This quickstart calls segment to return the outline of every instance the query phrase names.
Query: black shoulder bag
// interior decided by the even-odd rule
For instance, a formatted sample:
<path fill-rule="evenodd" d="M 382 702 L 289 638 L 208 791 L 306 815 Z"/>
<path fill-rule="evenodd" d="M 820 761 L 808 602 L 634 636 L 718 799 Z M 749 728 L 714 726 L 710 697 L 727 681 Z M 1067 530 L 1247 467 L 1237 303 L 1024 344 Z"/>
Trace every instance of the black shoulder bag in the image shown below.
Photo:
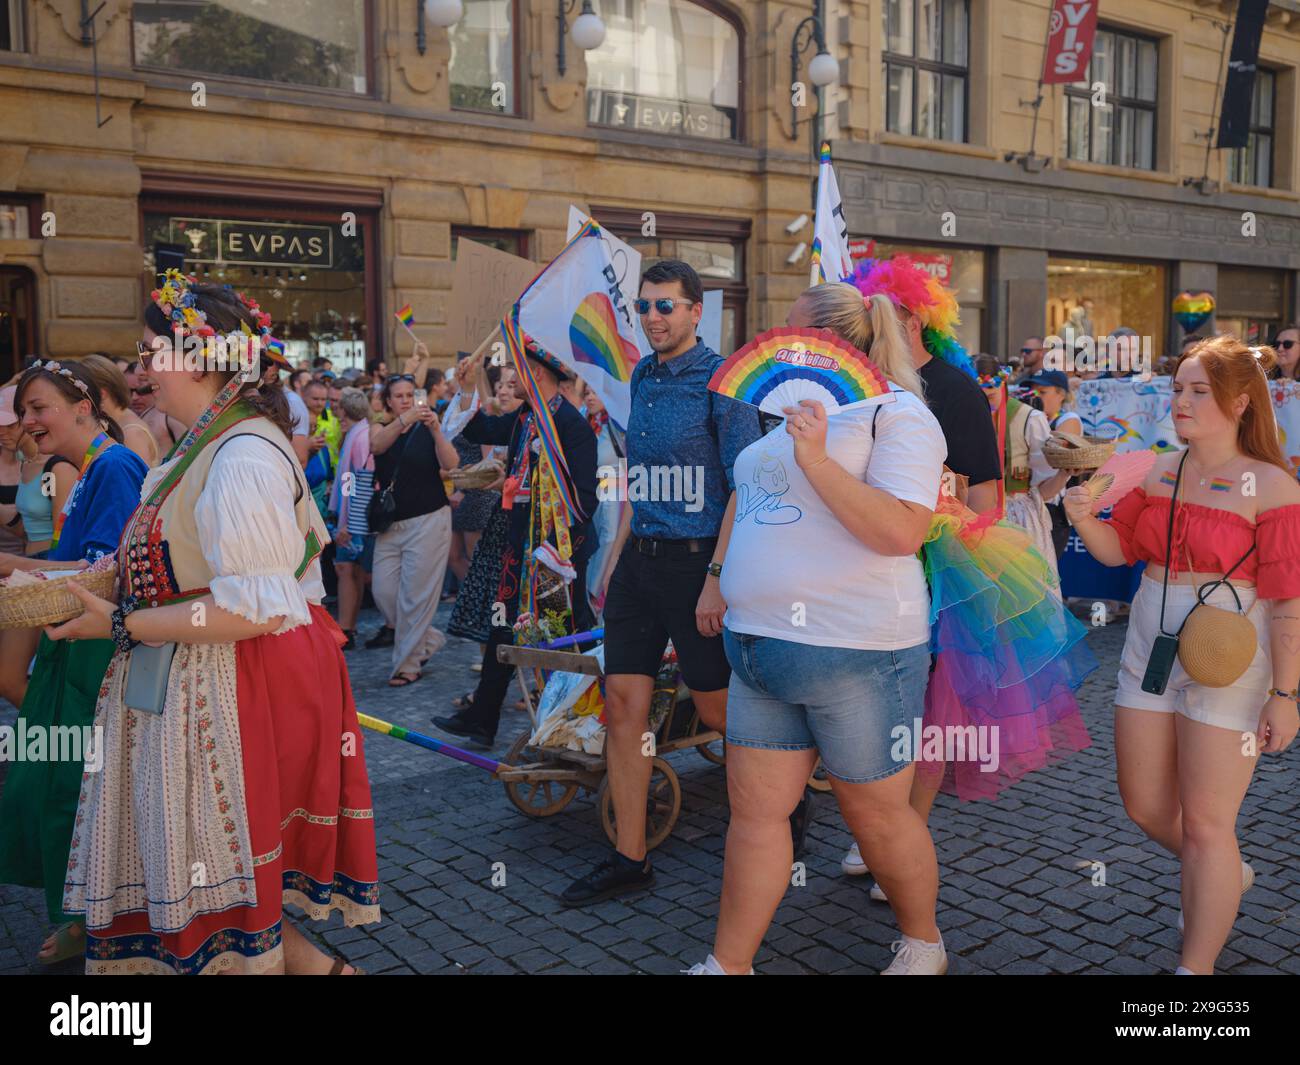
<path fill-rule="evenodd" d="M 391 481 L 380 491 L 373 494 L 368 504 L 367 513 L 368 524 L 372 533 L 379 534 L 386 532 L 393 524 L 397 506 L 394 493 L 400 469 L 412 430 L 408 430 L 403 436 L 402 447 L 395 464 Z"/>

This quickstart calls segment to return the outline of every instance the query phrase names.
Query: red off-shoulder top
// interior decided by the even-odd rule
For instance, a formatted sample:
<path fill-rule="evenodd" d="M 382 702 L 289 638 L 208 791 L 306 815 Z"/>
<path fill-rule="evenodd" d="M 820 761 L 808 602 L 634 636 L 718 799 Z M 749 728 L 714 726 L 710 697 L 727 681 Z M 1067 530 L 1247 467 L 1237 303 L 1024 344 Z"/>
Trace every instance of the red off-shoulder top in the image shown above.
<path fill-rule="evenodd" d="M 1254 582 L 1259 599 L 1287 599 L 1300 596 L 1300 503 L 1263 511 L 1254 523 L 1236 513 L 1195 503 L 1181 503 L 1177 509 L 1173 534 L 1173 561 L 1168 563 L 1165 556 L 1171 496 L 1148 496 L 1142 488 L 1137 488 L 1113 506 L 1108 524 L 1117 532 L 1125 559 L 1130 566 L 1139 561 L 1168 566 L 1171 578 L 1185 571 L 1189 551 L 1195 573 L 1224 574 L 1255 544 L 1256 549 L 1232 575 L 1244 582 Z"/>

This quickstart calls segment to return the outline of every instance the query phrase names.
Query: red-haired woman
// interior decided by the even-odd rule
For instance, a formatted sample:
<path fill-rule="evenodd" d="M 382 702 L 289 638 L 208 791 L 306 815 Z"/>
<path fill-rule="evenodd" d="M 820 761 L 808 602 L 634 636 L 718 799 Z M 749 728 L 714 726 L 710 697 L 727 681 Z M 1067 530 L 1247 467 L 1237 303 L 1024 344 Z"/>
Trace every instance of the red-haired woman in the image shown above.
<path fill-rule="evenodd" d="M 1281 453 L 1266 377 L 1276 358 L 1271 348 L 1249 348 L 1233 337 L 1219 336 L 1190 347 L 1179 359 L 1173 381 L 1173 419 L 1187 450 L 1159 456 L 1145 483 L 1114 506 L 1109 523 L 1093 517 L 1087 491 L 1071 488 L 1065 498 L 1066 511 L 1091 554 L 1106 565 L 1148 563 L 1131 612 L 1116 692 L 1115 743 L 1120 793 L 1130 817 L 1151 838 L 1181 858 L 1185 930 L 1179 974 L 1210 974 L 1234 922 L 1241 894 L 1254 882 L 1253 870 L 1241 858 L 1234 828 L 1259 752 L 1284 751 L 1300 729 L 1296 691 L 1300 666 L 1300 488 Z M 1257 650 L 1247 670 L 1229 687 L 1209 687 L 1192 680 L 1176 660 L 1161 695 L 1142 689 L 1157 635 L 1176 633 L 1197 601 L 1198 588 L 1230 573 L 1232 589 L 1220 584 L 1204 598 L 1209 605 L 1236 611 L 1235 593 L 1257 632 Z M 1168 576 L 1167 601 L 1162 604 L 1162 579 Z"/>

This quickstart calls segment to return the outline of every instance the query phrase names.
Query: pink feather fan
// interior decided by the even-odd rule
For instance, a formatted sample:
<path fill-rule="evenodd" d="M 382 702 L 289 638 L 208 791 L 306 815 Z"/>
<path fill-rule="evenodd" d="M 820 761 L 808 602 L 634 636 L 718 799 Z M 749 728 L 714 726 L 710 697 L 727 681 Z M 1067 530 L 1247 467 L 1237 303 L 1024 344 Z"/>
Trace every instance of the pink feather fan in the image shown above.
<path fill-rule="evenodd" d="M 1141 450 L 1115 454 L 1082 486 L 1090 492 L 1092 499 L 1092 512 L 1096 514 L 1118 502 L 1134 489 L 1142 484 L 1155 461 L 1155 451 Z"/>

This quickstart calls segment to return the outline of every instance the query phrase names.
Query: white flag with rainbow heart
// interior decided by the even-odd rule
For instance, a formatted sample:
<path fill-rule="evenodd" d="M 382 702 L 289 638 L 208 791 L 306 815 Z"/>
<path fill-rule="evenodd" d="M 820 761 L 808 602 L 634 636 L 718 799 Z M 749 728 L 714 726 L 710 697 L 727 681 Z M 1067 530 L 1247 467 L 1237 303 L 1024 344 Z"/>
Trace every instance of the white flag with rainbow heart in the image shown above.
<path fill-rule="evenodd" d="M 503 325 L 516 324 L 520 331 L 573 370 L 598 393 L 612 420 L 625 428 L 630 410 L 629 378 L 640 356 L 632 310 L 621 287 L 599 224 L 589 219 L 522 293 Z"/>

